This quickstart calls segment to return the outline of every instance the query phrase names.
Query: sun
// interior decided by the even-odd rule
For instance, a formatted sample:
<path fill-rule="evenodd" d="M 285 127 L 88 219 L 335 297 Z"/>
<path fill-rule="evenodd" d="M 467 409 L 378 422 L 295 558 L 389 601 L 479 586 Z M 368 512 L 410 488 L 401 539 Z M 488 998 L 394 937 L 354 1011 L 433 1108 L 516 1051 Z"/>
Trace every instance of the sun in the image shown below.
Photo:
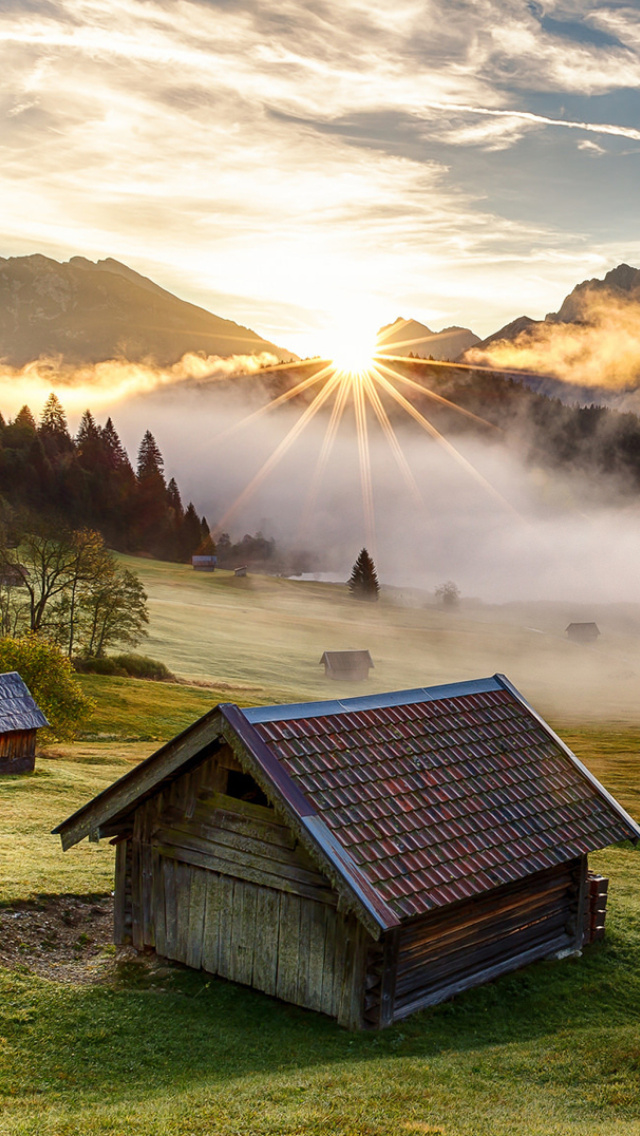
<path fill-rule="evenodd" d="M 376 336 L 375 332 L 366 327 L 361 328 L 351 323 L 345 326 L 337 326 L 329 330 L 324 337 L 324 349 L 323 354 L 326 359 L 330 359 L 337 373 L 357 375 L 370 371 L 377 351 Z"/>

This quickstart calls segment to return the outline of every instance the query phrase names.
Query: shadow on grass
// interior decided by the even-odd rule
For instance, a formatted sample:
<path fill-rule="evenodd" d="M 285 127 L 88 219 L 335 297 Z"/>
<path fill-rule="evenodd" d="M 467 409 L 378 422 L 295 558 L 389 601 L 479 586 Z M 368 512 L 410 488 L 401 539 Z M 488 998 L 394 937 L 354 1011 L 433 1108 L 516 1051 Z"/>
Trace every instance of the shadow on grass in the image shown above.
<path fill-rule="evenodd" d="M 609 942 L 590 947 L 581 959 L 540 963 L 418 1015 L 381 1033 L 348 1033 L 322 1015 L 296 1008 L 235 984 L 176 966 L 146 967 L 135 961 L 118 964 L 108 985 L 64 986 L 18 972 L 0 972 L 0 1031 L 6 1042 L 0 1091 L 100 1097 L 106 1093 L 112 1103 L 157 1093 L 158 1089 L 180 1092 L 196 1084 L 223 1085 L 246 1074 L 274 1074 L 339 1062 L 360 1062 L 388 1057 L 421 1058 L 544 1039 L 571 1046 L 571 1036 L 588 1030 L 596 1043 L 600 1033 L 631 1026 L 637 1029 L 640 1018 L 640 983 L 636 963 L 640 929 L 636 926 L 633 933 L 614 933 Z"/>

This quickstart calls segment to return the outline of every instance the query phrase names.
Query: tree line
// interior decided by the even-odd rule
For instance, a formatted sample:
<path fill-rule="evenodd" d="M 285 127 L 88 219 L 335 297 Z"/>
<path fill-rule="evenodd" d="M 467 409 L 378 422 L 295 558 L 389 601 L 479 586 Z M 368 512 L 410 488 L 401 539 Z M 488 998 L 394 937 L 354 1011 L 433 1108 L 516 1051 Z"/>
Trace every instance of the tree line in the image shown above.
<path fill-rule="evenodd" d="M 55 394 L 49 395 L 38 423 L 26 404 L 9 423 L 0 414 L 0 506 L 5 524 L 13 516 L 29 515 L 40 520 L 60 521 L 71 530 L 92 529 L 98 531 L 110 547 L 125 552 L 145 552 L 161 559 L 187 561 L 210 534 L 205 517 L 199 519 L 192 501 L 184 508 L 176 479 L 165 479 L 163 457 L 151 431 L 146 430 L 139 447 L 135 471 L 110 417 L 101 427 L 89 409 L 84 413 L 75 437 L 70 434 L 64 409 Z"/>

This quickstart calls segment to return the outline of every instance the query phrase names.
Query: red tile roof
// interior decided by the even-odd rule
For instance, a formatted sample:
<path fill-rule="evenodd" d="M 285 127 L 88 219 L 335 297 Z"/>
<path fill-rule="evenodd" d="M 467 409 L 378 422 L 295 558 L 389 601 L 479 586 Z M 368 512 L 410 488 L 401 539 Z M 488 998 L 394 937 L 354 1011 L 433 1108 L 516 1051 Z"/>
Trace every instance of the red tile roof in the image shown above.
<path fill-rule="evenodd" d="M 308 806 L 300 812 L 317 814 L 358 868 L 358 875 L 398 918 L 405 919 L 507 883 L 636 834 L 622 810 L 582 770 L 514 690 L 496 685 L 497 689 L 437 698 L 437 687 L 426 700 L 371 707 L 374 698 L 358 700 L 370 708 L 335 710 L 323 715 L 318 704 L 309 706 L 310 714 L 276 720 L 254 720 L 252 727 Z"/>

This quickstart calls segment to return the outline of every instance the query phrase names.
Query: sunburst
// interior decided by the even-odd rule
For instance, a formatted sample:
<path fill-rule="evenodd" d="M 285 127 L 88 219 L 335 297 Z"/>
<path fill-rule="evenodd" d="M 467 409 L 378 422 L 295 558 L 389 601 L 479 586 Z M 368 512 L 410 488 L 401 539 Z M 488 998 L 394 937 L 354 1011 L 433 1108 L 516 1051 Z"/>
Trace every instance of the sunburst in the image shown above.
<path fill-rule="evenodd" d="M 334 357 L 266 367 L 263 374 L 313 367 L 313 372 L 218 436 L 218 441 L 243 428 L 249 423 L 322 384 L 298 418 L 220 520 L 216 531 L 221 532 L 270 475 L 323 407 L 331 401 L 331 412 L 303 508 L 302 530 L 314 514 L 323 478 L 345 412 L 350 401 L 354 410 L 365 538 L 369 547 L 374 551 L 376 543 L 374 497 L 371 461 L 369 418 L 371 413 L 384 435 L 408 491 L 416 505 L 424 505 L 421 492 L 383 401 L 383 396 L 410 418 L 503 510 L 518 515 L 513 505 L 433 423 L 399 388 L 416 392 L 436 405 L 445 407 L 493 432 L 499 431 L 499 427 L 432 390 L 400 371 L 395 363 L 432 369 L 498 372 L 493 368 L 387 354 L 380 340 L 376 351 L 363 338 L 350 345 L 342 339 Z M 394 349 L 412 345 L 394 340 Z"/>

